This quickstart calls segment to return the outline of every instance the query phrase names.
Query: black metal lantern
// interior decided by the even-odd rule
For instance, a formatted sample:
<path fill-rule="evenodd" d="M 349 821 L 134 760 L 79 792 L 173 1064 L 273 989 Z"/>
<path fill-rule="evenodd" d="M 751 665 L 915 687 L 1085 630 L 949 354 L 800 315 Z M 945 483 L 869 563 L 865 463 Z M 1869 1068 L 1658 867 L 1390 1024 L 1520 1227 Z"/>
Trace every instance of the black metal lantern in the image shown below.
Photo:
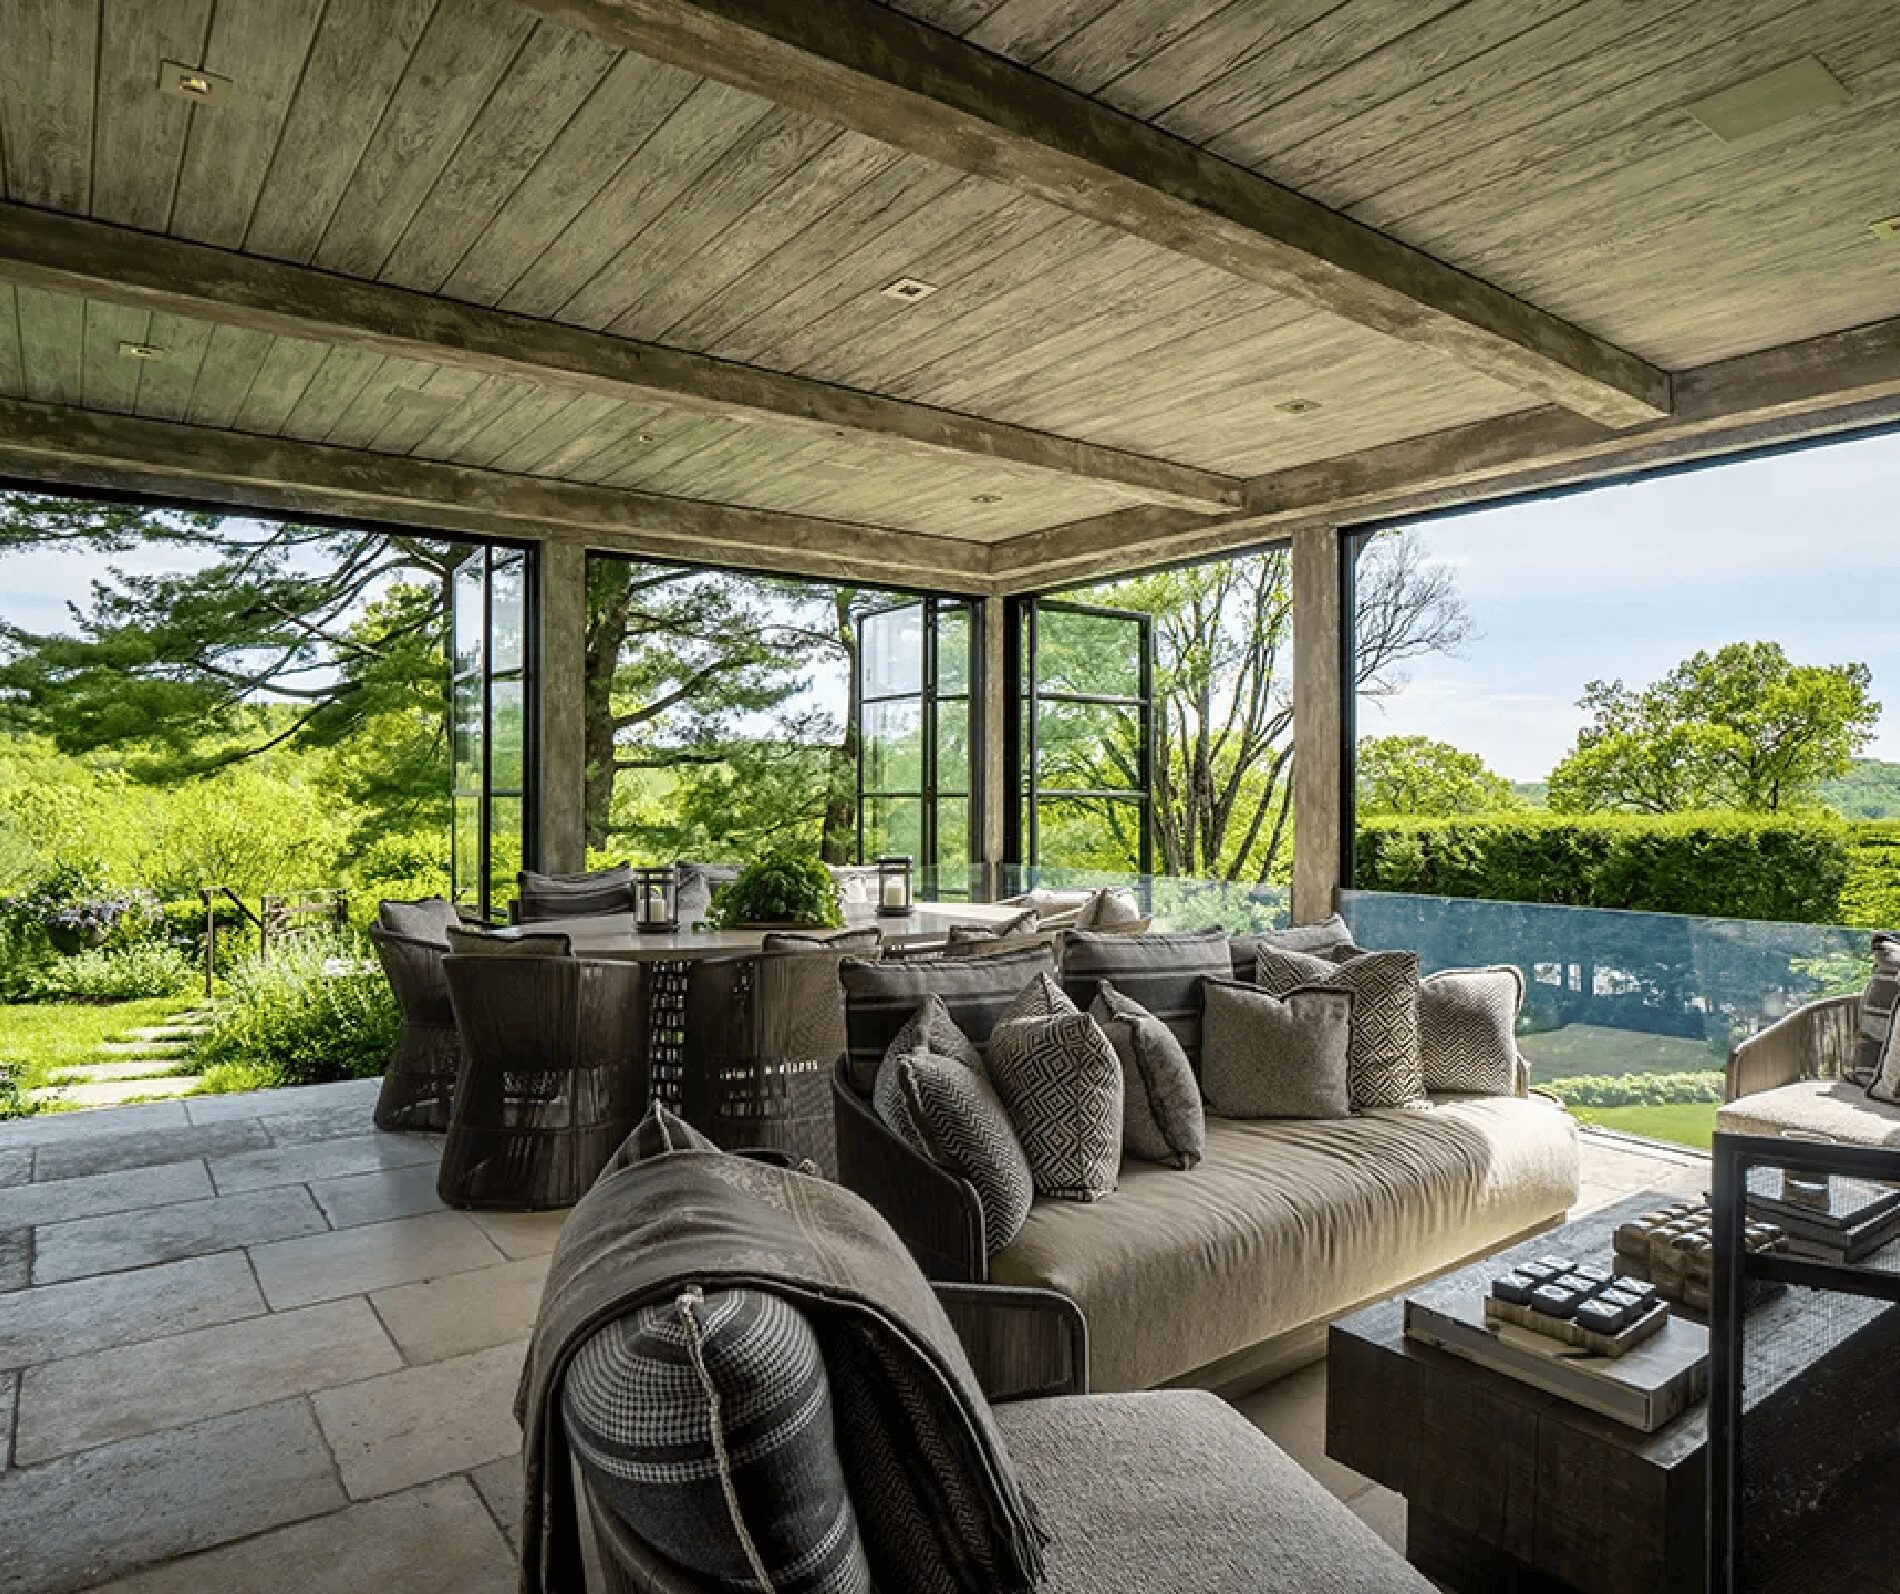
<path fill-rule="evenodd" d="M 644 933 L 670 933 L 678 930 L 678 878 L 676 868 L 669 866 L 637 868 L 634 872 L 635 918 L 637 930 Z"/>
<path fill-rule="evenodd" d="M 883 856 L 876 859 L 877 879 L 877 915 L 889 917 L 906 917 L 911 913 L 913 905 L 912 884 L 912 859 L 908 856 Z"/>

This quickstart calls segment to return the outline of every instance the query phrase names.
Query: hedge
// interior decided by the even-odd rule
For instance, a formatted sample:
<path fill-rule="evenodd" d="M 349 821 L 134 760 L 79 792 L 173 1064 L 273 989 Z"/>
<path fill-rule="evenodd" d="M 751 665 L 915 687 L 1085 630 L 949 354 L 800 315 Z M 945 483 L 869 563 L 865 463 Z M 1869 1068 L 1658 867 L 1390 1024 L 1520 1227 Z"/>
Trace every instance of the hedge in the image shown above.
<path fill-rule="evenodd" d="M 1574 1076 L 1538 1082 L 1538 1088 L 1558 1097 L 1569 1107 L 1602 1108 L 1636 1105 L 1720 1104 L 1724 1095 L 1724 1074 L 1713 1071 L 1607 1076 Z"/>
<path fill-rule="evenodd" d="M 1769 815 L 1722 812 L 1654 816 L 1626 814 L 1569 815 L 1530 810 L 1440 819 L 1370 817 L 1360 822 L 1355 848 L 1354 885 L 1366 890 L 1734 918 L 1813 923 L 1842 923 L 1842 900 L 1856 846 L 1855 829 L 1831 815 Z"/>

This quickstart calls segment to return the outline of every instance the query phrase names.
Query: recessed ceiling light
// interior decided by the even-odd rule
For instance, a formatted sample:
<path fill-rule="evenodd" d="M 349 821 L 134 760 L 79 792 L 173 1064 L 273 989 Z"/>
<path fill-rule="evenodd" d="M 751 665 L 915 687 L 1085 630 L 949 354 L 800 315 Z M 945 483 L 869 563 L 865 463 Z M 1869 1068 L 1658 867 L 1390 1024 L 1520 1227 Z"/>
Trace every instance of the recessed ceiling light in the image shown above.
<path fill-rule="evenodd" d="M 155 344 L 126 341 L 120 341 L 119 352 L 122 356 L 143 361 L 155 361 L 162 358 L 165 351 L 161 346 Z"/>
<path fill-rule="evenodd" d="M 1296 398 L 1279 403 L 1275 406 L 1278 411 L 1291 415 L 1301 415 L 1318 410 L 1321 406 L 1319 402 L 1308 399 Z"/>
<path fill-rule="evenodd" d="M 643 445 L 649 445 L 655 442 L 656 438 L 655 434 L 648 432 L 641 432 L 634 437 L 636 442 Z"/>
<path fill-rule="evenodd" d="M 232 79 L 179 62 L 166 60 L 160 62 L 158 84 L 161 92 L 199 104 L 221 103 L 229 98 L 233 89 Z"/>
<path fill-rule="evenodd" d="M 1871 224 L 1869 229 L 1876 237 L 1888 240 L 1900 240 L 1900 214 Z"/>
<path fill-rule="evenodd" d="M 1845 103 L 1850 94 L 1820 60 L 1809 55 L 1688 104 L 1686 111 L 1720 140 L 1731 143 L 1817 110 Z"/>
<path fill-rule="evenodd" d="M 904 277 L 896 280 L 881 290 L 883 295 L 905 303 L 919 302 L 938 291 L 937 285 L 912 277 Z"/>

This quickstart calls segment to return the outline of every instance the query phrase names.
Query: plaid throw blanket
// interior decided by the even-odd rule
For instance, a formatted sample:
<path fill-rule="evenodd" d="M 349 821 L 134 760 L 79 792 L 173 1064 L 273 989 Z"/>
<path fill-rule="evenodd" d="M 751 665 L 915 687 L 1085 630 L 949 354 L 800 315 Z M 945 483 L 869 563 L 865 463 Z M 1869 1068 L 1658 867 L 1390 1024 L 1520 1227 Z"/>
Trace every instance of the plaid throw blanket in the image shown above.
<path fill-rule="evenodd" d="M 851 1479 L 871 1553 L 900 1554 L 917 1587 L 955 1594 L 1026 1594 L 1041 1584 L 1045 1535 L 1018 1482 L 962 1346 L 921 1271 L 884 1220 L 861 1198 L 826 1180 L 723 1153 L 657 1105 L 568 1219 L 552 1260 L 515 1409 L 524 1431 L 525 1492 L 520 1574 L 523 1594 L 578 1594 L 584 1589 L 578 1516 L 559 1394 L 572 1356 L 603 1323 L 697 1284 L 705 1289 L 750 1288 L 780 1295 L 807 1313 L 826 1351 L 842 1430 L 875 1420 L 877 1441 L 846 1460 L 871 1473 Z"/>

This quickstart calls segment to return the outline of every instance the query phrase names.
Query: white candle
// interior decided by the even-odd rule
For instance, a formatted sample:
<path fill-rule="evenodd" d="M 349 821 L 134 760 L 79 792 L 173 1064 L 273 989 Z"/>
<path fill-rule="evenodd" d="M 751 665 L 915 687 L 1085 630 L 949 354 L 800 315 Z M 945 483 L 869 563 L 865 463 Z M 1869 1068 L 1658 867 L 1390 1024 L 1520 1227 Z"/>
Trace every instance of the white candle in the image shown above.
<path fill-rule="evenodd" d="M 902 908 L 906 906 L 905 882 L 901 876 L 894 875 L 885 877 L 882 887 L 882 904 L 887 907 Z"/>
<path fill-rule="evenodd" d="M 663 888 L 658 884 L 649 884 L 645 889 L 644 905 L 642 916 L 645 923 L 662 923 L 665 917 L 665 898 Z"/>

